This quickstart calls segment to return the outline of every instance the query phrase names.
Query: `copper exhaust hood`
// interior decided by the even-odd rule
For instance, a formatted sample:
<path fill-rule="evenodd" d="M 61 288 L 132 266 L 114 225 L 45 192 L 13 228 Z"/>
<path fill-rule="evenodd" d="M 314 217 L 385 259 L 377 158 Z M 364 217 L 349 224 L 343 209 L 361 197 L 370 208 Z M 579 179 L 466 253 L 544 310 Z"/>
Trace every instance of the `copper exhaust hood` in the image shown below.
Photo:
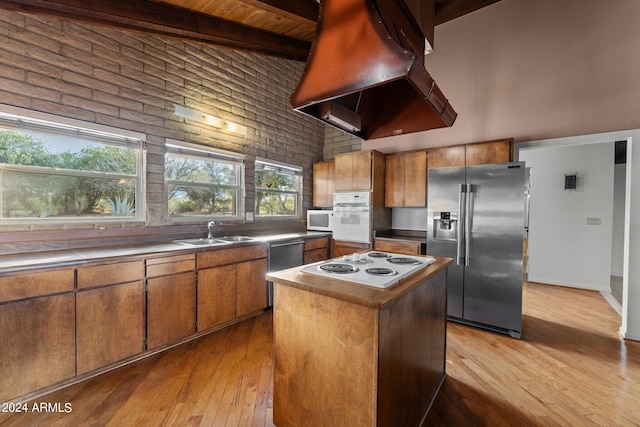
<path fill-rule="evenodd" d="M 423 65 L 425 44 L 424 35 L 404 0 L 321 0 L 319 17 L 316 33 L 305 69 L 296 89 L 290 97 L 290 103 L 294 109 L 330 124 L 366 140 L 451 126 L 457 115 Z"/>

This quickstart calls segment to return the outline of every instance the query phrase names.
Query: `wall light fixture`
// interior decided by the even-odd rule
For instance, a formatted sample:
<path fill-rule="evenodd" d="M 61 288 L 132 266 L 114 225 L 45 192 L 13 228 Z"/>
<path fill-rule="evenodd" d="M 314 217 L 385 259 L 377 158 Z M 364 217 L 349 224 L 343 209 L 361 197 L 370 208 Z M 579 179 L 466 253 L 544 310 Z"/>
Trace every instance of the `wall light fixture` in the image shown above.
<path fill-rule="evenodd" d="M 222 130 L 228 132 L 244 136 L 247 132 L 247 128 L 245 126 L 210 115 L 197 110 L 174 104 L 175 109 L 174 111 L 174 115 L 208 125 Z"/>

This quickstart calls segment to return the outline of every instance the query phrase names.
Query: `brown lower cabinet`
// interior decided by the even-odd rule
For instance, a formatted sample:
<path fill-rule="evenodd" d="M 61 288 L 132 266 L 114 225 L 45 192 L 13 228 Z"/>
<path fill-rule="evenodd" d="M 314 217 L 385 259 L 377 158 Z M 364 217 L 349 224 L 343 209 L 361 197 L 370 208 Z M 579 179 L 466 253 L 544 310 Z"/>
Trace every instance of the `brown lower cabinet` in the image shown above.
<path fill-rule="evenodd" d="M 366 243 L 362 243 L 339 241 L 333 241 L 331 257 L 338 257 L 355 253 L 367 250 L 371 248 L 371 245 Z"/>
<path fill-rule="evenodd" d="M 409 255 L 421 255 L 421 242 L 416 242 L 396 239 L 392 239 L 376 238 L 374 241 L 374 250 L 393 253 Z"/>
<path fill-rule="evenodd" d="M 203 269 L 198 272 L 197 301 L 198 306 L 197 311 L 197 326 L 199 331 L 208 329 L 231 321 L 235 319 L 236 293 L 236 265 L 226 265 L 226 266 Z"/>
<path fill-rule="evenodd" d="M 198 253 L 197 261 L 198 269 L 198 279 L 197 294 L 198 304 L 197 319 L 198 331 L 209 329 L 253 313 L 259 312 L 267 306 L 267 287 L 265 277 L 267 269 L 267 249 L 263 246 L 249 246 L 244 247 L 203 252 Z"/>
<path fill-rule="evenodd" d="M 50 296 L 41 297 L 0 305 L 0 352 L 2 361 L 0 365 L 0 401 L 4 401 L 73 377 L 75 373 L 75 300 L 73 292 Z"/>
<path fill-rule="evenodd" d="M 7 401 L 51 390 L 74 377 L 90 375 L 144 355 L 146 351 L 160 351 L 166 346 L 197 336 L 195 332 L 213 328 L 262 311 L 267 305 L 266 288 L 267 246 L 242 246 L 212 251 L 164 253 L 139 257 L 134 256 L 96 260 L 80 265 L 0 273 L 0 401 Z"/>
<path fill-rule="evenodd" d="M 303 259 L 303 263 L 306 264 L 327 260 L 329 257 L 329 246 L 330 248 L 329 240 L 330 240 L 329 236 L 322 236 L 324 237 L 315 238 L 306 240 L 304 246 Z"/>
<path fill-rule="evenodd" d="M 73 377 L 75 373 L 75 330 L 76 320 L 73 269 L 43 269 L 35 271 L 5 274 L 0 277 L 0 402 L 7 400 Z"/>
<path fill-rule="evenodd" d="M 194 271 L 160 277 L 147 279 L 147 349 L 152 349 L 175 342 L 196 332 L 196 276 Z"/>
<path fill-rule="evenodd" d="M 135 355 L 144 351 L 145 320 L 144 282 L 139 281 L 80 291 L 76 294 L 77 326 L 77 374 L 79 375 Z"/>

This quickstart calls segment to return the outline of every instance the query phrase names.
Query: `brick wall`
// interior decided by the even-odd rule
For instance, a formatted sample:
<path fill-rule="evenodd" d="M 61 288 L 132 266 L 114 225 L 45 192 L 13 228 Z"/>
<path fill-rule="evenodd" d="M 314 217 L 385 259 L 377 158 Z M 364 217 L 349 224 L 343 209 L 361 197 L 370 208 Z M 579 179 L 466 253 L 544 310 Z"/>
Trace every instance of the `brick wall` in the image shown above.
<path fill-rule="evenodd" d="M 166 227 L 163 204 L 163 164 L 166 138 L 208 145 L 245 154 L 246 161 L 246 211 L 254 211 L 253 160 L 258 156 L 304 166 L 304 207 L 311 205 L 311 164 L 323 159 L 324 125 L 291 110 L 288 100 L 303 69 L 303 63 L 132 32 L 46 17 L 2 10 L 0 14 L 0 103 L 144 133 L 147 137 L 147 224 L 136 225 L 154 231 L 154 227 Z M 239 123 L 249 128 L 244 138 L 218 132 L 211 128 L 186 121 L 173 115 L 174 104 L 182 105 Z M 17 232 L 40 230 L 61 230 L 63 226 L 3 227 L 4 237 L 16 240 Z M 117 228 L 132 227 L 126 224 L 110 225 Z M 98 223 L 81 228 L 101 228 Z"/>
<path fill-rule="evenodd" d="M 348 133 L 331 126 L 326 126 L 325 132 L 324 153 L 324 159 L 329 160 L 334 159 L 335 155 L 341 153 L 361 150 L 362 141 L 363 140 Z"/>

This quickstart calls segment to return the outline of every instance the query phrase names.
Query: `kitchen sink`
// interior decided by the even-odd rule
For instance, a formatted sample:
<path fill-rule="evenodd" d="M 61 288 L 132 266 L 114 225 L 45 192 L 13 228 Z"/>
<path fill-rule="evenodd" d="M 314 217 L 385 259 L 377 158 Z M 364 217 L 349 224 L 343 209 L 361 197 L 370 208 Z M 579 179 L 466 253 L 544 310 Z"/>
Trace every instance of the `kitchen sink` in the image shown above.
<path fill-rule="evenodd" d="M 187 245 L 194 246 L 210 246 L 230 243 L 227 240 L 202 238 L 195 238 L 193 239 L 176 240 L 175 242 Z"/>
<path fill-rule="evenodd" d="M 227 242 L 239 242 L 254 241 L 255 239 L 251 237 L 238 235 L 233 235 L 229 236 L 225 236 L 218 238 L 221 240 Z"/>

